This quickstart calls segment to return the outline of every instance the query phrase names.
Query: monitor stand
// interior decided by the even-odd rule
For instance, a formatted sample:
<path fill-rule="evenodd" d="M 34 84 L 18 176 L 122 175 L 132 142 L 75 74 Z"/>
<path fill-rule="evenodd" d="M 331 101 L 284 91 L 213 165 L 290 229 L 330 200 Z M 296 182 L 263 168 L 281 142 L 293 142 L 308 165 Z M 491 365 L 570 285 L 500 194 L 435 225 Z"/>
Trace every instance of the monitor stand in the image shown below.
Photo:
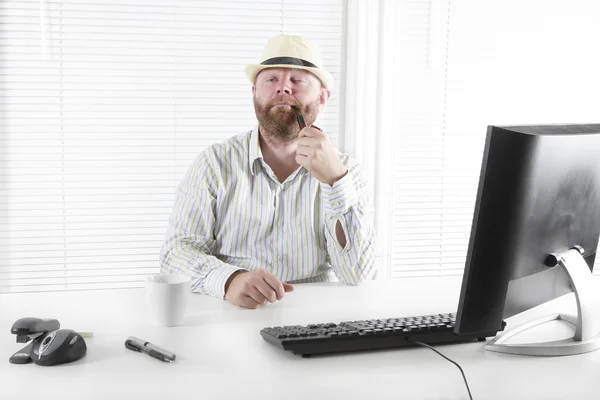
<path fill-rule="evenodd" d="M 597 290 L 594 284 L 592 274 L 581 253 L 581 248 L 574 248 L 555 255 L 559 265 L 565 269 L 573 287 L 577 304 L 578 318 L 570 315 L 556 314 L 540 318 L 509 330 L 493 339 L 485 346 L 486 350 L 513 354 L 539 356 L 561 356 L 577 354 L 593 351 L 600 348 L 600 303 L 596 294 Z M 533 343 L 505 343 L 511 338 L 532 328 L 556 320 L 563 320 L 575 326 L 575 332 L 572 338 L 547 342 Z"/>

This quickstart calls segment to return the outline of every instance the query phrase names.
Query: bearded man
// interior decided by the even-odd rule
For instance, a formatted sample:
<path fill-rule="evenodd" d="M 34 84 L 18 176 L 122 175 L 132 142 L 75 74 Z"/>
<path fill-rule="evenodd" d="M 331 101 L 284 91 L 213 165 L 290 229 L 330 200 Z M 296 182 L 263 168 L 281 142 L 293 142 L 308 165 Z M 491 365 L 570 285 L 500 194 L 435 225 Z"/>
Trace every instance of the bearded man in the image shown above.
<path fill-rule="evenodd" d="M 313 124 L 330 97 L 334 79 L 323 67 L 318 49 L 306 38 L 290 35 L 277 35 L 267 42 L 260 63 L 246 66 L 246 74 L 252 84 L 253 101 L 258 124 L 253 130 L 212 146 L 199 155 L 179 184 L 165 242 L 160 252 L 161 272 L 186 275 L 192 278 L 191 288 L 193 292 L 224 298 L 235 305 L 254 309 L 283 299 L 286 293 L 292 291 L 297 283 L 340 281 L 354 286 L 374 276 L 377 254 L 365 183 L 358 165 L 353 159 L 335 149 L 326 134 Z"/>

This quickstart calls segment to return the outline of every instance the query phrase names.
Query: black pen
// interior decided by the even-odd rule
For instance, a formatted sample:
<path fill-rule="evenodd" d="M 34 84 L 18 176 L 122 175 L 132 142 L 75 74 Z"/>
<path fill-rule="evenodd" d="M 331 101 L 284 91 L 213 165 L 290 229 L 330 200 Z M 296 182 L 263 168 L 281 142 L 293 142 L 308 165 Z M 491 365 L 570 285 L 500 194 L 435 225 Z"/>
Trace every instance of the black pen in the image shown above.
<path fill-rule="evenodd" d="M 152 357 L 160 360 L 164 362 L 171 362 L 175 360 L 176 356 L 175 354 L 136 337 L 130 336 L 125 342 L 125 347 L 130 350 L 141 352 L 145 353 Z"/>

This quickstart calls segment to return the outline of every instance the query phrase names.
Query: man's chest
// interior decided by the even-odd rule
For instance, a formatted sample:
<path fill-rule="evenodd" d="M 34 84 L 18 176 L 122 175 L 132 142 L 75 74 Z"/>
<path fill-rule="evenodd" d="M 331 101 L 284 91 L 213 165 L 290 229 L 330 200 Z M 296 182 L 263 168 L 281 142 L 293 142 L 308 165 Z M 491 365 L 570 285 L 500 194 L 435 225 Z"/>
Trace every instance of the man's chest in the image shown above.
<path fill-rule="evenodd" d="M 323 207 L 319 182 L 308 174 L 295 176 L 295 178 L 279 183 L 264 174 L 256 174 L 247 176 L 237 177 L 224 182 L 217 192 L 215 210 L 218 222 L 226 226 L 249 225 L 257 228 L 268 229 L 285 225 L 305 228 L 309 226 L 313 227 L 320 226 L 323 219 Z"/>

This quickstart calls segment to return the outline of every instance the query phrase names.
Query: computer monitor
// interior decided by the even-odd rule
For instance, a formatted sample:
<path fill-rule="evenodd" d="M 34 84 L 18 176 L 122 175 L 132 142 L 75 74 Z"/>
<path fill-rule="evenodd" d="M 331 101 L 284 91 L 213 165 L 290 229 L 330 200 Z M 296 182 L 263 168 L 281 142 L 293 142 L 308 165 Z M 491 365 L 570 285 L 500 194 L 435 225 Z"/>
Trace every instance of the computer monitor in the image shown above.
<path fill-rule="evenodd" d="M 504 329 L 504 319 L 574 291 L 578 310 L 577 318 L 564 315 L 557 315 L 531 322 L 510 332 L 502 333 L 485 345 L 488 350 L 519 354 L 540 355 L 568 355 L 594 350 L 600 347 L 600 306 L 592 280 L 592 273 L 600 232 L 600 124 L 581 125 L 489 126 L 485 143 L 480 178 L 455 327 L 456 334 L 480 333 L 482 338 L 493 336 Z M 530 343 L 508 344 L 508 338 L 529 328 L 554 319 L 569 321 L 576 326 L 573 338 L 542 343 Z"/>

